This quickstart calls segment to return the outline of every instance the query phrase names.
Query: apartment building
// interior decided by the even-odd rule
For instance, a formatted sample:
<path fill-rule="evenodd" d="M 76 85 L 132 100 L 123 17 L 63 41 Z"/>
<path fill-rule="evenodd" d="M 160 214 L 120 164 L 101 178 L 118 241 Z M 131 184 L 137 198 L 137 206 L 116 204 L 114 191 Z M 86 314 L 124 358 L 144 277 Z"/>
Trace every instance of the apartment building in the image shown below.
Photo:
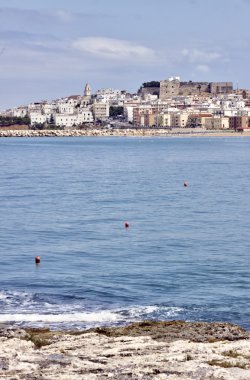
<path fill-rule="evenodd" d="M 171 127 L 171 114 L 169 113 L 160 113 L 158 119 L 158 125 L 162 127 Z"/>
<path fill-rule="evenodd" d="M 212 118 L 212 114 L 206 113 L 200 113 L 196 114 L 190 114 L 188 118 L 187 125 L 187 127 L 193 128 L 197 127 L 201 128 L 205 128 L 206 119 L 211 118 Z"/>
<path fill-rule="evenodd" d="M 231 116 L 230 118 L 229 116 L 229 121 L 230 129 L 234 129 L 236 131 L 242 131 L 250 129 L 250 117 L 248 116 Z"/>
<path fill-rule="evenodd" d="M 94 119 L 97 120 L 107 120 L 109 116 L 109 105 L 108 103 L 100 102 L 95 102 L 93 105 L 93 111 Z"/>
<path fill-rule="evenodd" d="M 224 117 L 216 116 L 211 118 L 209 117 L 205 119 L 205 128 L 209 130 L 215 129 L 216 130 L 225 129 L 229 129 L 230 128 L 229 117 Z"/>
<path fill-rule="evenodd" d="M 141 106 L 133 108 L 133 124 L 136 126 L 144 126 L 155 125 L 155 118 L 153 123 L 153 118 L 149 118 L 149 115 L 154 115 L 158 114 L 158 110 L 157 107 L 153 107 L 150 105 L 141 105 Z"/>
<path fill-rule="evenodd" d="M 171 116 L 171 127 L 178 128 L 185 128 L 187 125 L 189 114 L 190 113 L 183 112 L 180 112 L 176 113 L 172 113 Z"/>

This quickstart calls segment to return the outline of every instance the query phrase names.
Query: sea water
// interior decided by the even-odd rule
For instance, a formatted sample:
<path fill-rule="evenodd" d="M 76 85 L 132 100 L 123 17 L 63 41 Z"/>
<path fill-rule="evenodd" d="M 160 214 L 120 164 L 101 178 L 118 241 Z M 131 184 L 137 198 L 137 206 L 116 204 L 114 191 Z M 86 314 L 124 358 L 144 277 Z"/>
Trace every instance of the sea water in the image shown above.
<path fill-rule="evenodd" d="M 45 138 L 8 138 L 0 140 L 0 322 L 23 326 L 45 326 L 56 329 L 81 328 L 109 325 L 119 325 L 135 321 L 148 319 L 152 320 L 227 321 L 239 324 L 250 330 L 250 138 L 240 136 L 227 138 L 123 138 L 109 137 Z M 41 256 L 40 266 L 35 264 L 35 256 Z M 124 227 L 125 220 L 129 222 L 129 228 Z"/>

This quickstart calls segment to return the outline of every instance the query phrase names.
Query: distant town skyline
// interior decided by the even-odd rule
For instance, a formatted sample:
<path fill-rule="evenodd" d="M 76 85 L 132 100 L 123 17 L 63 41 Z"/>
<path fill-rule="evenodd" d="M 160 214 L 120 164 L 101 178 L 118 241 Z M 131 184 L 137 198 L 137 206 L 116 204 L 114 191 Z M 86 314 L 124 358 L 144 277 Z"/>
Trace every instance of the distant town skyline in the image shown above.
<path fill-rule="evenodd" d="M 250 79 L 248 73 L 250 58 L 248 26 L 249 22 L 250 0 L 212 0 L 208 1 L 198 0 L 128 0 L 124 3 L 113 0 L 73 0 L 69 2 L 64 0 L 1 0 L 0 17 L 0 110 L 44 99 L 49 100 L 73 94 L 82 94 L 87 80 L 94 91 L 108 87 L 124 89 L 135 93 L 143 82 L 154 80 L 163 80 L 170 76 L 180 76 L 182 80 L 205 81 L 232 81 L 235 88 L 250 88 Z"/>

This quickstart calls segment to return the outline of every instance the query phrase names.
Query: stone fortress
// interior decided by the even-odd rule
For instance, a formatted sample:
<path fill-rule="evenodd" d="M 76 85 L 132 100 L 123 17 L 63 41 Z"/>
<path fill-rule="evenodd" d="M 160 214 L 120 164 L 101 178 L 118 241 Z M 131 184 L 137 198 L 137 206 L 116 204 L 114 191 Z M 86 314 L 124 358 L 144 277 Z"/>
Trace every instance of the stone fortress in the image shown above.
<path fill-rule="evenodd" d="M 142 96 L 146 96 L 147 94 L 156 95 L 163 101 L 171 98 L 175 96 L 203 95 L 207 95 L 212 94 L 212 95 L 223 94 L 229 94 L 233 92 L 233 82 L 195 82 L 191 81 L 185 82 L 180 81 L 180 77 L 170 77 L 170 78 L 160 81 L 157 86 L 149 87 L 141 87 L 139 91 L 142 95 Z M 153 82 L 156 84 L 158 82 Z"/>

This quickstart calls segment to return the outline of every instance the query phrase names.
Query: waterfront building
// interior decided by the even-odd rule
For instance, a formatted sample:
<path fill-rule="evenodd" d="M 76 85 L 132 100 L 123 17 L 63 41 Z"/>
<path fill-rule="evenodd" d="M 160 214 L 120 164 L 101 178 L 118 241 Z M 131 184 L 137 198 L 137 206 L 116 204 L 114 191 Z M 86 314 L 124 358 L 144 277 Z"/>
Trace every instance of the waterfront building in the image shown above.
<path fill-rule="evenodd" d="M 188 118 L 187 125 L 187 127 L 194 128 L 198 127 L 201 128 L 205 128 L 205 123 L 207 118 L 212 118 L 212 114 L 206 113 L 200 113 L 196 114 L 190 114 Z"/>
<path fill-rule="evenodd" d="M 159 114 L 158 119 L 158 125 L 161 127 L 171 127 L 171 114 L 169 113 L 163 113 L 163 112 Z"/>
<path fill-rule="evenodd" d="M 209 117 L 205 118 L 205 128 L 209 130 L 215 129 L 216 130 L 225 129 L 229 129 L 230 128 L 229 117 L 219 116 L 215 116 L 213 117 Z"/>
<path fill-rule="evenodd" d="M 240 131 L 249 130 L 250 128 L 250 117 L 248 116 L 230 116 L 229 119 L 230 129 L 234 129 L 236 131 Z"/>
<path fill-rule="evenodd" d="M 187 126 L 188 116 L 189 118 L 189 113 L 185 112 L 173 112 L 171 115 L 171 127 L 178 128 L 184 128 Z"/>

